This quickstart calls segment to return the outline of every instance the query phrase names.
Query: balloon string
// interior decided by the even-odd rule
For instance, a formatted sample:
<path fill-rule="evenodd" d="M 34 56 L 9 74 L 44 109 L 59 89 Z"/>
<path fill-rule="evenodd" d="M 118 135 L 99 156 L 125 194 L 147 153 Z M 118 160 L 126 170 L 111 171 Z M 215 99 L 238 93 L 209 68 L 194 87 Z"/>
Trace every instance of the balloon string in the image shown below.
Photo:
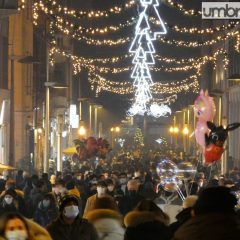
<path fill-rule="evenodd" d="M 177 191 L 182 201 L 186 200 L 185 199 L 185 197 L 182 192 L 180 188 L 178 187 L 180 186 L 175 186 L 177 187 Z"/>
<path fill-rule="evenodd" d="M 210 182 L 212 173 L 213 163 L 210 168 L 209 178 L 208 179 L 208 184 Z"/>
<path fill-rule="evenodd" d="M 189 192 L 191 195 L 191 189 L 192 191 L 193 184 L 195 180 L 197 173 L 198 172 L 196 171 L 194 175 L 193 180 L 191 184 L 191 186 Z M 202 153 L 198 159 L 197 166 L 196 165 L 196 170 L 197 170 L 199 165 L 200 164 L 200 160 Z"/>

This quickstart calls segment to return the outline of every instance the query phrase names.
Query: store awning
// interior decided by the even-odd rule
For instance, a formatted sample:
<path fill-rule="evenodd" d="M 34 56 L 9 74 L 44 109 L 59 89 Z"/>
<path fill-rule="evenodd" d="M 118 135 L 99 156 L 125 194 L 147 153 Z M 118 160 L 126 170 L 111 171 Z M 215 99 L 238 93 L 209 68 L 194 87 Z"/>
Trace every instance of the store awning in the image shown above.
<path fill-rule="evenodd" d="M 72 154 L 76 153 L 76 147 L 69 147 L 71 148 L 67 148 L 63 150 L 63 154 L 66 155 L 74 155 Z"/>
<path fill-rule="evenodd" d="M 11 166 L 5 165 L 0 163 L 0 171 L 9 170 L 15 170 L 17 169 Z"/>

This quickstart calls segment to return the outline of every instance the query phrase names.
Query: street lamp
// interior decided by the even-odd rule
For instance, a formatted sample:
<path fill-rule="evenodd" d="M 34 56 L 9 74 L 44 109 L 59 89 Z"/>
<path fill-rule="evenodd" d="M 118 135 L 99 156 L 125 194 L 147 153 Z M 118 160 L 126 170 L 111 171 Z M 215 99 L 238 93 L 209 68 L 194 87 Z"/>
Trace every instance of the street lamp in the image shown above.
<path fill-rule="evenodd" d="M 118 127 L 116 127 L 115 130 L 117 133 L 120 132 L 120 128 Z"/>
<path fill-rule="evenodd" d="M 173 130 L 173 131 L 175 134 L 179 133 L 179 128 L 178 127 L 174 127 Z"/>
<path fill-rule="evenodd" d="M 169 129 L 169 132 L 172 133 L 174 132 L 174 127 L 171 126 Z"/>
<path fill-rule="evenodd" d="M 183 132 L 184 135 L 188 135 L 189 134 L 189 130 L 188 127 L 184 127 Z"/>
<path fill-rule="evenodd" d="M 78 133 L 81 137 L 85 137 L 86 135 L 86 128 L 84 126 L 80 126 L 79 131 L 78 129 Z"/>
<path fill-rule="evenodd" d="M 45 116 L 45 129 L 44 148 L 44 157 L 43 168 L 43 172 L 47 173 L 49 169 L 49 141 L 50 117 L 50 88 L 61 89 L 66 89 L 69 87 L 67 86 L 61 85 L 55 82 L 51 82 L 47 81 L 49 82 L 45 82 L 46 92 L 46 97 Z M 61 142 L 60 140 L 59 144 Z"/>

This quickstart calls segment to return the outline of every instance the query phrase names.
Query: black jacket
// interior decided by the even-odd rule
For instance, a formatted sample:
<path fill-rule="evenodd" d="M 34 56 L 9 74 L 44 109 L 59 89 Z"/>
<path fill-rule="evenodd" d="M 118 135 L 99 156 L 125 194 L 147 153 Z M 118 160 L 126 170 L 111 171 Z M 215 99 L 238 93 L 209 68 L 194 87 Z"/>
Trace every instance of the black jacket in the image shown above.
<path fill-rule="evenodd" d="M 133 195 L 132 194 L 125 196 L 121 199 L 118 205 L 120 213 L 123 215 L 125 215 L 129 212 L 133 210 L 137 205 L 138 203 L 144 199 L 142 196 L 137 193 Z"/>
<path fill-rule="evenodd" d="M 178 229 L 175 234 L 173 240 L 234 240 L 239 239 L 240 233 L 240 224 L 237 218 L 233 215 L 213 213 L 204 214 L 194 217 L 189 220 Z"/>
<path fill-rule="evenodd" d="M 88 223 L 88 221 L 79 217 L 77 217 L 74 223 L 70 225 L 69 224 L 65 224 L 61 217 L 58 217 L 57 219 L 50 224 L 47 228 L 47 229 L 51 236 L 53 240 L 96 240 L 98 239 L 96 230 L 95 229 L 92 224 Z"/>

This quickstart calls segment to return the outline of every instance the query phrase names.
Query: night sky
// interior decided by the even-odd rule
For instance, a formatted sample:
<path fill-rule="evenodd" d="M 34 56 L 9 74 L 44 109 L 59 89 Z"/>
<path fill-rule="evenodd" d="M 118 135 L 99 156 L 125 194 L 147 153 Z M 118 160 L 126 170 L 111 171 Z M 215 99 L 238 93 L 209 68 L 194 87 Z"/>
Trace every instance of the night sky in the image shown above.
<path fill-rule="evenodd" d="M 124 54 L 128 53 L 129 43 L 125 45 L 106 47 L 108 46 L 90 46 L 81 41 L 74 40 L 74 54 L 79 56 L 90 57 L 104 57 L 121 56 Z M 95 100 L 99 103 L 103 104 L 105 109 L 112 113 L 116 119 L 123 119 L 127 110 L 130 105 L 130 101 L 133 96 L 122 96 L 106 92 L 102 92 Z M 159 9 L 160 15 L 164 21 L 168 23 L 169 26 L 177 24 L 183 27 L 201 27 L 201 17 L 188 17 L 183 15 L 176 9 L 168 6 L 162 3 Z M 180 58 L 189 57 L 199 57 L 201 54 L 201 48 L 188 48 L 171 46 L 156 42 L 154 43 L 156 50 L 156 52 L 164 57 Z M 83 10 L 91 10 L 89 9 L 100 10 L 109 9 L 109 7 L 124 3 L 126 1 L 120 0 L 66 0 L 61 2 L 70 7 Z M 116 25 L 129 19 L 133 16 L 138 16 L 138 8 L 132 8 L 131 10 L 127 10 L 122 14 L 115 15 L 105 19 L 81 20 L 85 27 L 102 27 L 108 25 Z M 155 81 L 175 81 L 183 79 L 192 75 L 190 72 L 184 73 L 180 72 L 174 73 L 157 72 L 156 74 L 152 73 L 153 79 Z M 191 93 L 184 93 L 179 95 L 178 100 L 172 106 L 175 111 L 193 103 L 195 95 Z M 114 33 L 105 34 L 102 38 L 110 38 L 117 39 L 123 37 L 133 37 L 135 25 Z M 201 41 L 201 37 L 198 35 L 197 37 L 188 34 L 174 33 L 170 30 L 168 30 L 167 39 L 188 40 L 186 41 L 196 40 Z M 87 82 L 87 75 L 86 71 L 84 71 L 75 77 L 76 81 L 80 79 L 83 86 L 82 91 L 84 95 L 90 95 L 90 86 Z M 130 76 L 130 72 L 117 74 L 104 74 L 103 76 L 110 80 L 123 81 L 131 81 Z M 188 9 L 194 9 L 199 10 L 201 7 L 201 1 L 196 0 L 177 1 L 182 4 Z M 131 59 L 122 63 L 113 65 L 116 67 L 132 66 Z M 156 67 L 160 67 L 161 63 L 156 62 Z M 97 36 L 96 39 L 101 39 L 101 36 Z M 96 94 L 91 93 L 91 97 Z"/>

